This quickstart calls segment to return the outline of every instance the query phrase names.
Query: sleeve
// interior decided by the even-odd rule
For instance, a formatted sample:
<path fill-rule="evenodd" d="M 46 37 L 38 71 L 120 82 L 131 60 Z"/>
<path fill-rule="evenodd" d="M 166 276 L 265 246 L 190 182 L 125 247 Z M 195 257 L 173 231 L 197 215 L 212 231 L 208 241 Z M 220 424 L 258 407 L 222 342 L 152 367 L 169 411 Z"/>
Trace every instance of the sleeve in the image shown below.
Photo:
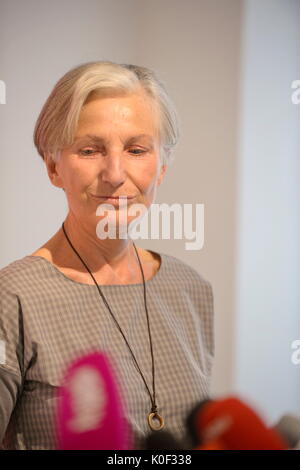
<path fill-rule="evenodd" d="M 213 290 L 212 286 L 210 282 L 202 278 L 201 285 L 201 298 L 200 303 L 201 319 L 201 323 L 202 341 L 205 348 L 205 352 L 206 364 L 205 370 L 208 378 L 209 378 L 209 387 L 211 386 L 212 372 L 213 367 L 214 363 L 215 351 L 215 343 L 214 320 L 214 301 Z"/>
<path fill-rule="evenodd" d="M 17 295 L 12 293 L 4 284 L 3 279 L 0 279 L 0 446 L 4 437 L 13 411 L 22 388 L 24 372 L 23 358 L 24 340 L 22 314 L 21 306 Z"/>
<path fill-rule="evenodd" d="M 214 320 L 214 299 L 213 290 L 212 286 L 210 282 L 206 281 L 206 309 L 205 326 L 206 334 L 207 348 L 211 357 L 211 361 L 213 361 L 215 354 L 215 343 Z"/>
<path fill-rule="evenodd" d="M 18 376 L 11 372 L 7 372 L 4 368 L 0 367 L 0 450 L 3 450 L 3 440 L 6 434 L 9 425 L 13 410 L 15 406 L 19 392 L 20 386 L 20 381 Z"/>

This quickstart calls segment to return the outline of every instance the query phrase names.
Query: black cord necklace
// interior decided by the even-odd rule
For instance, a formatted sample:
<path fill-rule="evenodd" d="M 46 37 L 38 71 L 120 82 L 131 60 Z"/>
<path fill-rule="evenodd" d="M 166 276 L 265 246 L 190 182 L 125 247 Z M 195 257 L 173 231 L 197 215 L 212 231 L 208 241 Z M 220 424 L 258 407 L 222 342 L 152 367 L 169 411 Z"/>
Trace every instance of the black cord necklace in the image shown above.
<path fill-rule="evenodd" d="M 149 427 L 153 430 L 161 430 L 164 426 L 164 421 L 163 417 L 158 414 L 157 409 L 156 401 L 155 384 L 155 371 L 153 351 L 151 333 L 150 328 L 149 317 L 147 308 L 146 295 L 146 287 L 143 269 L 134 241 L 133 244 L 138 260 L 142 276 L 143 281 L 144 295 L 144 302 L 148 328 L 150 347 L 152 362 L 152 373 L 153 397 L 152 395 L 134 354 L 124 334 L 109 305 L 92 273 L 71 242 L 65 230 L 64 223 L 62 223 L 62 228 L 65 236 L 69 244 L 81 261 L 89 273 L 93 280 L 104 303 L 108 309 L 116 325 L 124 339 L 127 346 L 131 354 L 141 376 L 143 380 L 147 390 L 152 404 L 151 411 L 148 415 L 148 421 Z"/>

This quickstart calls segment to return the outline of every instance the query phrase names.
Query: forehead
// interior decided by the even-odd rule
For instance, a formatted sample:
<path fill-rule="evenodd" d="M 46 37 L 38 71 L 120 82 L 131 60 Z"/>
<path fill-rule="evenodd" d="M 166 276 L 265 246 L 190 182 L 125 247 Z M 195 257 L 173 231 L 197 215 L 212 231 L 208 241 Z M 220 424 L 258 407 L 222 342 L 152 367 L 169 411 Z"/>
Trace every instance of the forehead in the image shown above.
<path fill-rule="evenodd" d="M 125 94 L 114 96 L 94 96 L 87 101 L 83 106 L 80 113 L 78 124 L 78 131 L 94 129 L 94 130 L 100 126 L 103 129 L 114 127 L 126 131 L 126 129 L 134 128 L 141 134 L 150 132 L 155 135 L 158 131 L 159 123 L 159 113 L 157 103 L 150 97 L 143 92 Z"/>

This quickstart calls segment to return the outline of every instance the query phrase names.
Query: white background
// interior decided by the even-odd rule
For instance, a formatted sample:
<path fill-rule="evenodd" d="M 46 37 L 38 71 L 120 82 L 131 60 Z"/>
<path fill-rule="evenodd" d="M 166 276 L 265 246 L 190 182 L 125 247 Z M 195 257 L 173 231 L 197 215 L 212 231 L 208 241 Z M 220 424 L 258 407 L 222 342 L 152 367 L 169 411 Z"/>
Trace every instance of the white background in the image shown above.
<path fill-rule="evenodd" d="M 291 363 L 291 341 L 300 338 L 300 158 L 300 107 L 291 103 L 291 82 L 300 78 L 300 2 L 295 0 L 66 0 L 38 1 L 0 0 L 0 79 L 5 81 L 7 89 L 6 104 L 0 106 L 0 200 L 1 228 L 0 267 L 31 253 L 47 241 L 58 229 L 67 213 L 64 193 L 50 184 L 41 159 L 33 146 L 32 133 L 39 111 L 55 83 L 67 70 L 83 62 L 106 59 L 122 63 L 135 63 L 153 68 L 166 84 L 180 114 L 182 133 L 176 156 L 155 202 L 205 203 L 205 244 L 200 252 L 185 251 L 185 241 L 140 241 L 139 245 L 179 257 L 195 268 L 212 283 L 214 289 L 216 352 L 212 389 L 216 397 L 236 393 L 249 401 L 270 424 L 286 412 L 300 413 L 300 367 Z"/>

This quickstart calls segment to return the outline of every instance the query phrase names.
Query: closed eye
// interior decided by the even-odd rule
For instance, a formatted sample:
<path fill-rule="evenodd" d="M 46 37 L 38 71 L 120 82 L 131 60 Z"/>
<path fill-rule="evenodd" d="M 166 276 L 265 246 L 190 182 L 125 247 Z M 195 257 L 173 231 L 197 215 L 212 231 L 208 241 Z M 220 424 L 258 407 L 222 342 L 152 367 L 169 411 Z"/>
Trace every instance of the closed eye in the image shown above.
<path fill-rule="evenodd" d="M 132 148 L 134 149 L 130 149 L 130 153 L 131 153 L 135 155 L 140 155 L 147 152 L 147 150 L 138 148 Z"/>
<path fill-rule="evenodd" d="M 87 149 L 80 149 L 78 152 L 80 155 L 88 157 L 91 156 L 93 156 L 98 153 L 102 151 L 98 149 L 89 148 L 85 148 Z M 128 150 L 129 152 L 130 153 L 136 156 L 138 156 L 148 152 L 148 150 L 146 149 L 137 148 L 133 148 Z"/>
<path fill-rule="evenodd" d="M 79 154 L 85 156 L 91 156 L 99 152 L 97 151 L 99 150 L 93 149 L 81 149 L 80 151 L 79 149 Z"/>

